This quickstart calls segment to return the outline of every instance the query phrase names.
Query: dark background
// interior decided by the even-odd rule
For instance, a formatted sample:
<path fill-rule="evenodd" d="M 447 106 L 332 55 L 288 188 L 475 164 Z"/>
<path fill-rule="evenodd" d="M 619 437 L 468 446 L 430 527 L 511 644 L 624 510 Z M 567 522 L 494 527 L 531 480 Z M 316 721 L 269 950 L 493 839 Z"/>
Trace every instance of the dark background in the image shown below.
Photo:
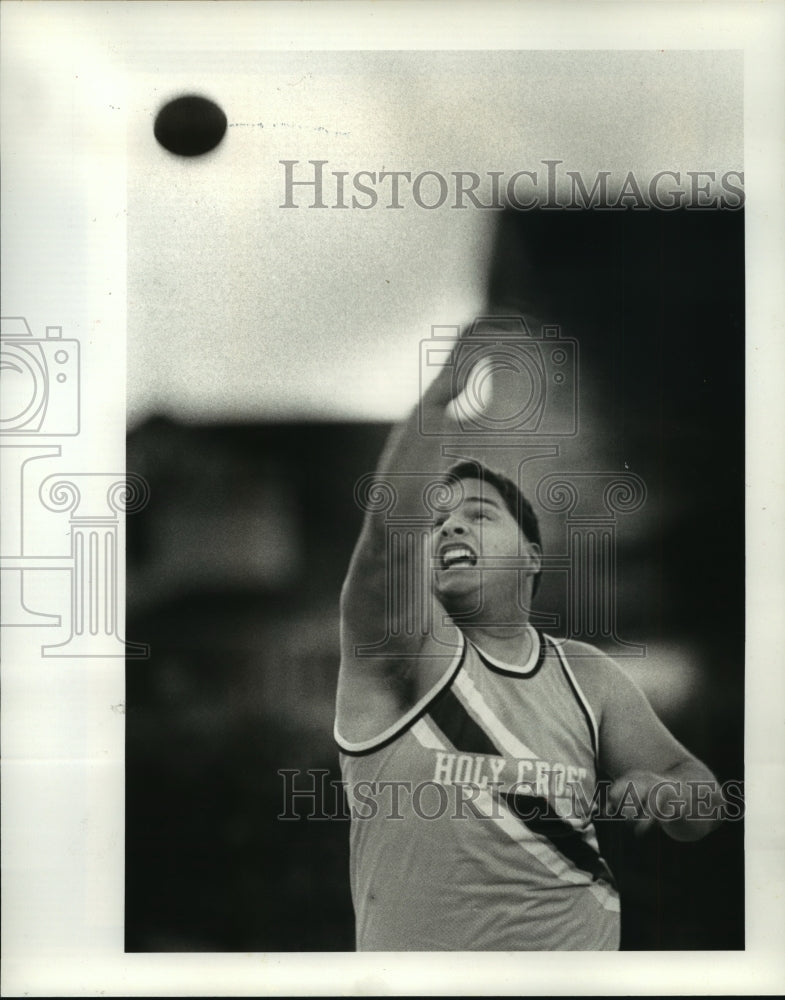
<path fill-rule="evenodd" d="M 338 594 L 362 517 L 352 496 L 356 480 L 374 467 L 389 427 L 373 423 L 189 424 L 159 415 L 128 433 L 127 469 L 147 477 L 151 503 L 127 522 L 127 637 L 150 644 L 151 658 L 127 662 L 126 823 L 126 949 L 130 951 L 292 951 L 353 949 L 353 917 L 349 893 L 347 821 L 278 820 L 284 806 L 281 768 L 321 768 L 340 778 L 331 727 L 338 660 Z M 743 780 L 744 626 L 744 223 L 742 211 L 503 212 L 487 280 L 489 310 L 521 306 L 560 326 L 580 343 L 581 435 L 565 444 L 557 467 L 632 471 L 646 482 L 645 509 L 619 523 L 617 608 L 620 636 L 649 647 L 649 656 L 624 661 L 673 732 L 723 780 Z M 731 823 L 698 844 L 675 844 L 657 830 L 640 839 L 624 824 L 605 822 L 599 834 L 622 893 L 623 949 L 736 949 L 744 947 L 743 824 Z M 544 581 L 537 607 L 564 616 L 564 582 L 555 573 Z M 557 514 L 542 516 L 546 549 L 559 548 L 565 527 Z"/>

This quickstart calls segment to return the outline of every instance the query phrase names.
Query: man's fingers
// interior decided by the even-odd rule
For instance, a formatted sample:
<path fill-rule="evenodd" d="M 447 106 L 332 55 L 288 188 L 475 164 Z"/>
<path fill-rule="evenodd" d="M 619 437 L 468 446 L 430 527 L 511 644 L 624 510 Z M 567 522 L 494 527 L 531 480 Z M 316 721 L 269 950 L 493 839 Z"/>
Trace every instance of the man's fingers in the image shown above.
<path fill-rule="evenodd" d="M 457 394 L 455 390 L 455 377 L 454 370 L 451 365 L 446 365 L 440 368 L 435 378 L 423 393 L 422 398 L 422 403 L 427 406 L 445 408 Z"/>
<path fill-rule="evenodd" d="M 459 405 L 465 412 L 484 411 L 494 393 L 495 383 L 500 379 L 499 388 L 508 395 L 523 392 L 530 394 L 531 390 L 527 375 L 528 367 L 520 362 L 516 349 L 520 342 L 532 343 L 528 328 L 520 321 L 508 329 L 511 321 L 508 317 L 506 327 L 503 320 L 498 326 L 491 320 L 464 330 L 456 341 L 434 379 L 422 395 L 422 403 L 427 407 L 445 407 L 459 399 Z"/>
<path fill-rule="evenodd" d="M 426 405 L 446 407 L 457 400 L 464 399 L 463 410 L 470 408 L 477 409 L 481 407 L 481 400 L 490 399 L 492 381 L 494 376 L 493 353 L 490 347 L 487 351 L 472 344 L 462 344 L 458 342 L 447 364 L 441 367 L 436 377 L 423 394 L 423 401 Z"/>

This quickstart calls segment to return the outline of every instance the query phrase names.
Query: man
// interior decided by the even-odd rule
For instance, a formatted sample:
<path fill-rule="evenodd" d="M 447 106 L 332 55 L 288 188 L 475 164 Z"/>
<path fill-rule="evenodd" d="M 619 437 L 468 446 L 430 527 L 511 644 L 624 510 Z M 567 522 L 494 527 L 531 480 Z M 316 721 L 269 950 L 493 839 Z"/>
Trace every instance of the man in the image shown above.
<path fill-rule="evenodd" d="M 455 435 L 456 394 L 450 368 L 445 366 L 407 422 L 393 434 L 378 469 L 377 491 L 387 489 L 401 525 L 423 514 L 423 495 L 442 501 L 431 532 L 429 557 L 421 558 L 412 530 L 390 535 L 383 503 L 370 504 L 342 593 L 342 653 L 335 732 L 352 815 L 351 874 L 359 950 L 594 950 L 619 948 L 619 901 L 613 878 L 600 853 L 592 820 L 598 777 L 607 775 L 609 808 L 630 808 L 647 825 L 656 819 L 674 839 L 695 840 L 713 828 L 722 798 L 715 792 L 702 818 L 695 818 L 689 782 L 714 782 L 713 776 L 663 726 L 636 685 L 606 656 L 590 645 L 546 637 L 528 622 L 542 563 L 538 523 L 531 506 L 509 479 L 475 462 L 462 462 L 440 475 L 440 440 L 420 429 L 437 425 Z M 422 561 L 432 575 L 428 600 L 422 600 Z"/>

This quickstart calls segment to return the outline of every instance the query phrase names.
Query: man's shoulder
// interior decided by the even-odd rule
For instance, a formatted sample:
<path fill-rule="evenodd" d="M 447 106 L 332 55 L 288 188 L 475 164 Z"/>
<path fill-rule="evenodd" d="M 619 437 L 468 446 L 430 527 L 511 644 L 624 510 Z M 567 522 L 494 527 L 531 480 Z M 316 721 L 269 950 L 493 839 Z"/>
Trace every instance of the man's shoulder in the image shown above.
<path fill-rule="evenodd" d="M 571 638 L 556 638 L 548 635 L 547 640 L 560 651 L 570 667 L 580 670 L 587 668 L 595 670 L 602 669 L 614 665 L 613 660 L 605 653 L 597 647 L 589 643 Z"/>
<path fill-rule="evenodd" d="M 627 677 L 620 667 L 609 655 L 590 643 L 574 639 L 559 639 L 548 636 L 549 640 L 560 652 L 567 667 L 595 710 L 601 713 L 604 704 L 619 680 Z"/>

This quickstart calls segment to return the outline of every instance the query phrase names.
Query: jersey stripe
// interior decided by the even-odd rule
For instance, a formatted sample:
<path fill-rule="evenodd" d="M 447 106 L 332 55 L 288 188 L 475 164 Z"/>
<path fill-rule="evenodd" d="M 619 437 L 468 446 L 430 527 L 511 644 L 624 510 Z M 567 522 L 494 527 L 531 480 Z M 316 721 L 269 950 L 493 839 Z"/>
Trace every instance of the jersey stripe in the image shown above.
<path fill-rule="evenodd" d="M 586 883 L 587 873 L 578 869 L 560 853 L 549 839 L 535 832 L 504 807 L 499 798 L 495 801 L 487 789 L 479 789 L 477 797 L 473 799 L 473 804 L 485 817 L 493 822 L 512 840 L 560 879 L 575 884 L 585 885 L 605 909 L 615 912 L 619 910 L 618 898 L 610 887 L 598 882 Z M 449 745 L 432 723 L 422 718 L 412 728 L 411 732 L 423 746 L 429 749 L 449 750 Z"/>
<path fill-rule="evenodd" d="M 484 728 L 479 725 L 466 710 L 457 697 L 451 687 L 445 690 L 431 706 L 428 713 L 456 749 L 463 752 L 499 756 L 500 752 Z"/>
<path fill-rule="evenodd" d="M 596 719 L 590 705 L 584 695 L 568 663 L 559 643 L 547 637 L 556 652 L 565 675 L 572 691 L 587 720 L 595 761 L 598 759 L 598 727 Z"/>
<path fill-rule="evenodd" d="M 592 826 L 582 831 L 576 817 L 572 822 L 559 816 L 550 803 L 545 798 L 505 793 L 505 800 L 511 811 L 533 831 L 555 841 L 555 847 L 576 865 L 596 878 L 601 875 L 611 879 L 610 872 L 602 858 Z M 433 711 L 429 713 L 458 751 L 500 755 L 493 742 L 488 740 L 484 730 L 480 730 L 487 739 L 455 741 L 463 735 L 462 731 L 473 732 L 480 726 L 471 727 L 466 720 L 470 719 L 469 708 L 487 729 L 504 754 L 517 758 L 535 759 L 537 755 L 515 737 L 490 708 L 466 672 L 461 670 L 450 689 L 452 717 L 452 730 L 447 730 Z M 458 707 L 463 709 L 463 728 L 458 723 Z M 457 693 L 464 704 L 460 705 L 453 692 Z M 532 822 L 527 822 L 525 817 L 533 814 Z"/>
<path fill-rule="evenodd" d="M 594 879 L 601 877 L 611 880 L 610 872 L 598 851 L 593 849 L 583 838 L 578 831 L 556 813 L 550 803 L 544 797 L 504 792 L 502 797 L 510 809 L 529 829 L 546 837 L 577 867 L 589 873 Z"/>
<path fill-rule="evenodd" d="M 492 710 L 480 693 L 474 683 L 465 671 L 461 671 L 456 677 L 453 688 L 465 705 L 487 730 L 491 738 L 496 741 L 506 754 L 513 757 L 533 759 L 538 756 L 516 737 L 504 724 Z"/>
<path fill-rule="evenodd" d="M 351 742 L 344 739 L 339 732 L 337 717 L 334 724 L 333 737 L 340 750 L 350 756 L 362 756 L 379 750 L 391 743 L 403 734 L 414 722 L 428 711 L 429 704 L 437 697 L 439 693 L 450 685 L 455 675 L 461 668 L 466 650 L 466 641 L 461 632 L 459 646 L 450 665 L 431 690 L 425 695 L 397 721 L 376 737 L 360 742 Z"/>
<path fill-rule="evenodd" d="M 447 746 L 428 722 L 427 718 L 420 718 L 414 725 L 411 731 L 423 747 L 434 750 L 446 750 Z"/>
<path fill-rule="evenodd" d="M 466 672 L 462 671 L 454 681 L 452 689 L 458 694 L 468 711 L 475 715 L 485 726 L 504 754 L 517 759 L 537 759 L 541 757 L 520 741 L 508 730 L 488 705 Z M 592 826 L 583 829 L 582 834 L 586 842 L 599 853 L 599 847 Z M 571 817 L 576 827 L 581 827 L 581 820 L 576 817 Z M 571 807 L 569 803 L 565 803 L 563 807 L 565 811 L 570 811 Z"/>

